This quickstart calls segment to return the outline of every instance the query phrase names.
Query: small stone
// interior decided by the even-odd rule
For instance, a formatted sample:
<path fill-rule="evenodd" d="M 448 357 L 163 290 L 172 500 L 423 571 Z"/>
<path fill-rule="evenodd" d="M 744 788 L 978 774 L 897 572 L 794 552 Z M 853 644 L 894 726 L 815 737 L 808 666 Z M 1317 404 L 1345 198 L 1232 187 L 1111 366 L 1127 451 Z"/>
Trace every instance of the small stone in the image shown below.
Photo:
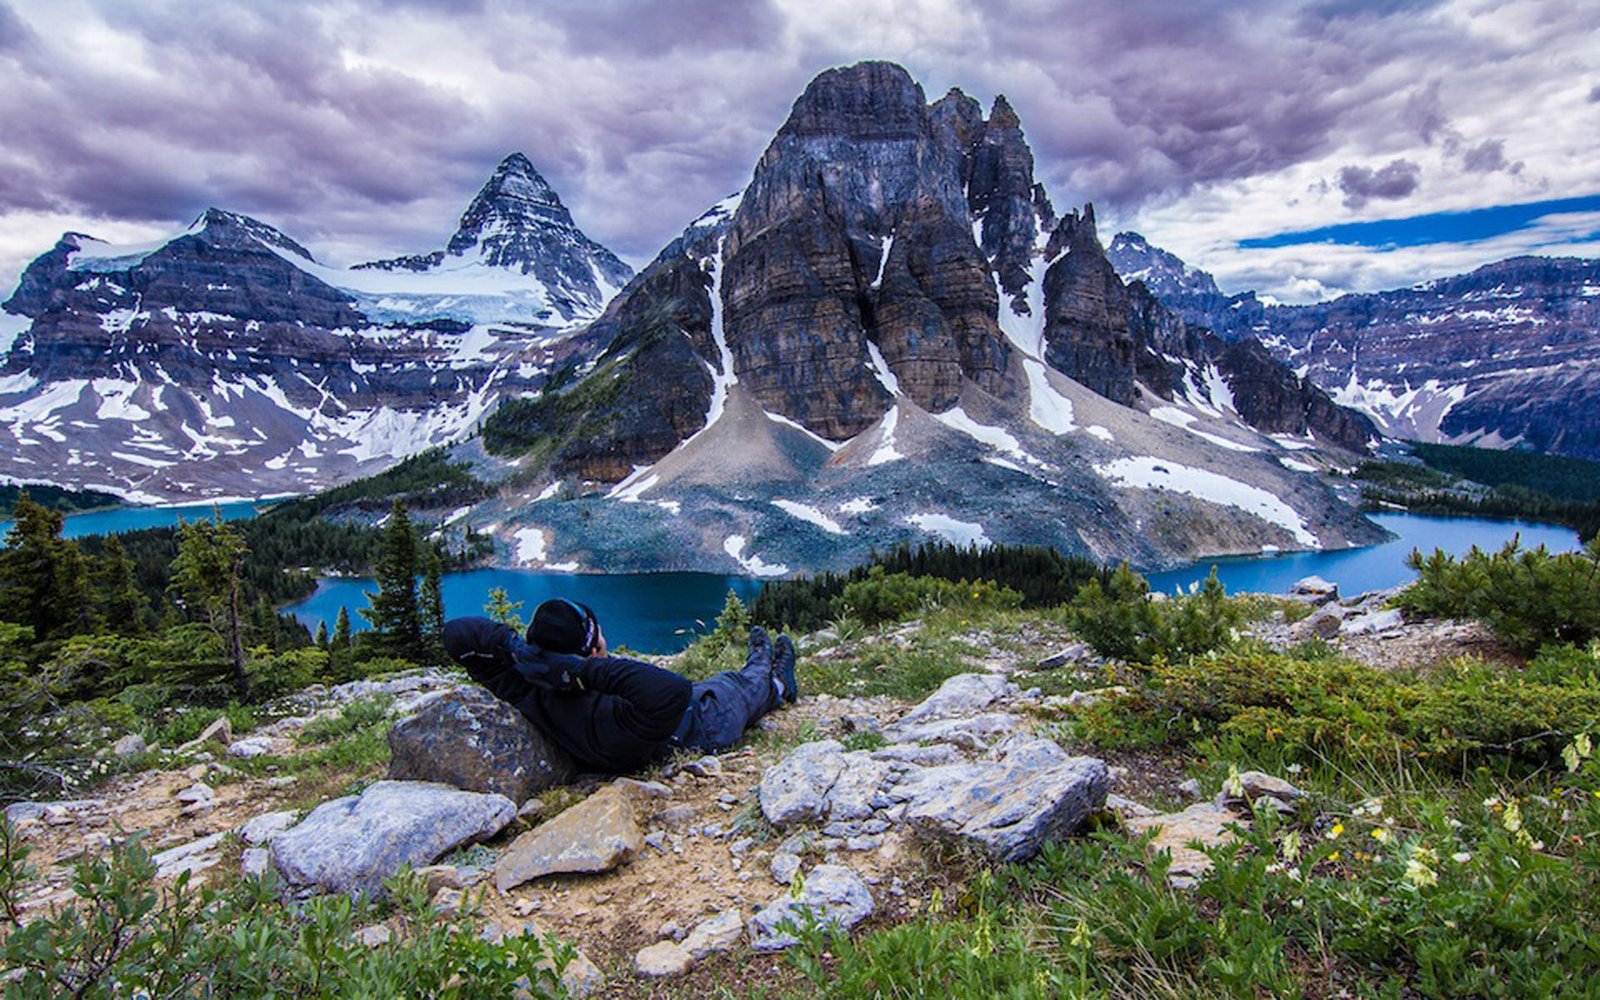
<path fill-rule="evenodd" d="M 1141 817 L 1156 815 L 1153 810 L 1135 801 L 1114 793 L 1107 795 L 1105 807 L 1123 817 Z"/>
<path fill-rule="evenodd" d="M 683 942 L 682 946 L 692 959 L 699 960 L 711 954 L 729 951 L 737 945 L 744 931 L 743 920 L 739 909 L 734 906 L 698 924 Z"/>
<path fill-rule="evenodd" d="M 458 889 L 445 887 L 438 890 L 431 898 L 431 905 L 443 916 L 454 916 L 460 913 L 464 898 L 463 892 Z"/>
<path fill-rule="evenodd" d="M 723 804 L 732 805 L 737 804 L 739 800 L 738 797 L 730 793 L 723 793 L 718 797 L 718 801 Z"/>
<path fill-rule="evenodd" d="M 754 949 L 758 951 L 780 950 L 798 943 L 794 937 L 778 929 L 782 923 L 801 919 L 807 910 L 819 921 L 847 929 L 872 915 L 874 905 L 870 891 L 854 872 L 844 866 L 825 864 L 817 866 L 808 876 L 797 898 L 785 892 L 755 914 L 749 921 L 748 930 Z"/>
<path fill-rule="evenodd" d="M 431 899 L 443 889 L 463 889 L 465 884 L 459 869 L 452 865 L 439 864 L 422 866 L 414 870 L 414 874 L 420 881 L 424 888 L 425 895 Z"/>
<path fill-rule="evenodd" d="M 594 873 L 608 871 L 632 860 L 643 846 L 643 833 L 640 829 L 633 798 L 624 787 L 611 784 L 520 837 L 501 855 L 495 867 L 495 884 L 502 892 L 535 878 L 556 873 Z"/>
<path fill-rule="evenodd" d="M 530 798 L 522 804 L 517 813 L 518 818 L 531 824 L 539 819 L 545 811 L 545 805 L 539 798 Z"/>
<path fill-rule="evenodd" d="M 781 851 L 772 857 L 769 867 L 772 878 L 779 884 L 788 885 L 792 883 L 801 866 L 801 859 L 794 853 Z"/>
<path fill-rule="evenodd" d="M 112 751 L 118 758 L 128 758 L 147 752 L 148 746 L 143 737 L 137 734 L 127 734 L 119 739 L 113 744 Z"/>
<path fill-rule="evenodd" d="M 1179 784 L 1177 787 L 1178 792 L 1190 798 L 1198 798 L 1201 794 L 1201 786 L 1199 780 L 1194 778 L 1190 778 Z"/>
<path fill-rule="evenodd" d="M 875 850 L 882 846 L 885 839 L 881 836 L 855 836 L 847 839 L 845 843 L 846 850 L 856 852 Z"/>
<path fill-rule="evenodd" d="M 645 948 L 636 953 L 634 967 L 636 975 L 648 978 L 669 978 L 681 975 L 688 971 L 692 962 L 691 957 L 681 945 L 671 941 L 662 941 Z"/>
<path fill-rule="evenodd" d="M 644 845 L 652 848 L 658 851 L 665 852 L 667 848 L 665 831 L 657 830 L 646 835 L 643 839 Z"/>
<path fill-rule="evenodd" d="M 248 759 L 267 755 L 275 752 L 278 748 L 277 742 L 267 737 L 251 737 L 234 741 L 228 744 L 226 751 L 227 756 L 235 758 Z"/>
<path fill-rule="evenodd" d="M 693 806 L 684 804 L 671 806 L 663 810 L 660 814 L 660 820 L 669 831 L 683 831 L 692 823 L 695 817 L 695 810 Z"/>
<path fill-rule="evenodd" d="M 840 730 L 847 734 L 882 735 L 882 726 L 878 719 L 871 715 L 859 714 L 848 714 L 840 717 L 838 721 Z"/>
<path fill-rule="evenodd" d="M 273 838 L 294 824 L 296 816 L 294 811 L 284 810 L 261 814 L 244 823 L 238 830 L 240 839 L 249 846 L 264 846 L 269 844 Z"/>
<path fill-rule="evenodd" d="M 176 793 L 175 798 L 180 802 L 188 804 L 214 800 L 215 796 L 213 789 L 206 785 L 198 783 Z"/>
<path fill-rule="evenodd" d="M 733 842 L 728 845 L 728 850 L 730 854 L 737 858 L 742 856 L 747 853 L 754 847 L 755 843 L 752 838 L 746 837 Z"/>
<path fill-rule="evenodd" d="M 357 930 L 354 934 L 356 941 L 367 948 L 375 948 L 390 942 L 393 936 L 391 929 L 386 924 L 374 924 Z"/>
<path fill-rule="evenodd" d="M 675 920 L 667 920 L 658 931 L 658 938 L 676 941 L 681 941 L 687 936 L 688 930 Z"/>
<path fill-rule="evenodd" d="M 214 721 L 203 730 L 198 737 L 178 747 L 178 752 L 193 751 L 198 750 L 208 744 L 214 744 L 219 747 L 224 748 L 234 741 L 231 724 L 227 717 L 223 716 Z"/>
<path fill-rule="evenodd" d="M 708 755 L 684 765 L 683 771 L 696 777 L 703 778 L 717 777 L 722 775 L 723 769 L 721 759 L 715 756 Z"/>
<path fill-rule="evenodd" d="M 1297 581 L 1288 589 L 1289 596 L 1316 605 L 1324 604 L 1338 600 L 1339 594 L 1337 585 L 1317 576 L 1308 576 Z"/>
<path fill-rule="evenodd" d="M 270 851 L 264 847 L 247 848 L 241 853 L 240 862 L 242 875 L 247 878 L 258 879 L 264 876 L 270 864 Z"/>
<path fill-rule="evenodd" d="M 1180 812 L 1141 817 L 1128 817 L 1123 824 L 1134 834 L 1142 833 L 1152 828 L 1159 828 L 1147 849 L 1152 856 L 1163 850 L 1170 851 L 1172 860 L 1168 879 L 1177 885 L 1176 878 L 1196 878 L 1211 866 L 1211 859 L 1202 851 L 1190 846 L 1194 841 L 1209 847 L 1231 842 L 1235 836 L 1227 827 L 1231 824 L 1242 824 L 1240 815 L 1214 803 L 1197 803 Z"/>

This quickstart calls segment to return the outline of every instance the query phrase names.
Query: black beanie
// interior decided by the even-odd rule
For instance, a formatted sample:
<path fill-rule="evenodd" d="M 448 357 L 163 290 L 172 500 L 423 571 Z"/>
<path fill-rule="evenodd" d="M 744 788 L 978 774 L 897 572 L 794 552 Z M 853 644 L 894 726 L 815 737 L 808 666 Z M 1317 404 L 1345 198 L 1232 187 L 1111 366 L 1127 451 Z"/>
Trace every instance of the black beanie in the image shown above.
<path fill-rule="evenodd" d="M 561 599 L 553 599 L 541 603 L 534 612 L 527 636 L 529 642 L 551 652 L 586 656 L 594 646 L 598 636 L 598 625 L 593 612 L 588 606 Z"/>

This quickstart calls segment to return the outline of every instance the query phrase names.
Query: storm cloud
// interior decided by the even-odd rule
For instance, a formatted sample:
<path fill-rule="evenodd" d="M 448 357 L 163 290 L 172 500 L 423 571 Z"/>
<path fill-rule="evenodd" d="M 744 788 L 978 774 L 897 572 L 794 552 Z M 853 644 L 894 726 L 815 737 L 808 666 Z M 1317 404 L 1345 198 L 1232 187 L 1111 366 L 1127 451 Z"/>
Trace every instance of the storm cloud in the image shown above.
<path fill-rule="evenodd" d="M 1416 191 L 1420 182 L 1421 170 L 1420 165 L 1401 159 L 1397 159 L 1376 170 L 1361 166 L 1345 166 L 1339 171 L 1338 186 L 1345 196 L 1345 204 L 1353 208 L 1361 207 L 1371 199 L 1394 200 L 1408 197 Z"/>
<path fill-rule="evenodd" d="M 906 0 L 867 6 L 848 0 L 561 0 L 533 5 L 497 0 L 339 0 L 317 4 L 160 0 L 0 0 L 0 285 L 67 227 L 103 235 L 176 230 L 210 204 L 263 217 L 336 264 L 437 247 L 501 156 L 522 150 L 550 180 L 586 232 L 640 264 L 708 205 L 747 182 L 753 165 L 807 82 L 824 68 L 875 57 L 902 62 L 935 98 L 954 85 L 987 103 L 1003 92 L 1020 114 L 1041 176 L 1059 207 L 1090 200 L 1115 224 L 1165 226 L 1150 235 L 1188 253 L 1258 232 L 1265 221 L 1302 228 L 1350 219 L 1367 206 L 1417 200 L 1419 210 L 1452 207 L 1439 198 L 1546 196 L 1578 182 L 1600 191 L 1592 128 L 1568 127 L 1567 148 L 1551 149 L 1553 130 L 1529 127 L 1529 106 L 1552 114 L 1580 107 L 1591 123 L 1600 11 L 1558 0 L 1540 0 L 1507 31 L 1490 30 L 1493 12 L 1461 0 L 1428 4 L 1269 0 L 1103 3 L 1086 0 Z"/>

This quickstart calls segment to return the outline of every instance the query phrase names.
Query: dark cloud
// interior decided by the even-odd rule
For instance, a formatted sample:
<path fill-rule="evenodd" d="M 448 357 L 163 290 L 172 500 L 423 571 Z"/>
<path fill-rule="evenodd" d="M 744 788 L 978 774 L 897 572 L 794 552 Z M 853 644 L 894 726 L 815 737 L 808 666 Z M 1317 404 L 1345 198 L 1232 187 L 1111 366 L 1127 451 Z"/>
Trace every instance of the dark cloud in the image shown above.
<path fill-rule="evenodd" d="M 1454 136 L 1440 96 L 1440 83 L 1436 80 L 1412 93 L 1407 100 L 1402 113 L 1402 119 L 1425 143 L 1432 144 L 1439 136 Z"/>
<path fill-rule="evenodd" d="M 1352 165 L 1341 168 L 1338 175 L 1338 187 L 1345 194 L 1344 202 L 1347 207 L 1359 208 L 1372 199 L 1396 200 L 1408 197 L 1416 191 L 1420 183 L 1421 169 L 1418 164 L 1402 159 L 1397 159 L 1376 170 L 1366 167 Z"/>
<path fill-rule="evenodd" d="M 701 53 L 735 48 L 756 49 L 777 44 L 785 27 L 782 16 L 769 0 L 657 0 L 653 3 L 641 4 L 620 0 L 561 0 L 543 6 L 542 13 L 566 34 L 568 43 L 581 52 L 651 54 L 692 49 Z"/>
<path fill-rule="evenodd" d="M 1596 85 L 1591 88 L 1588 97 L 1588 101 L 1591 103 L 1600 103 L 1600 85 Z"/>
<path fill-rule="evenodd" d="M 1510 173 L 1519 173 L 1524 165 L 1520 161 L 1513 163 L 1507 161 L 1504 149 L 1505 144 L 1503 139 L 1486 139 L 1478 145 L 1465 149 L 1462 155 L 1462 167 L 1469 172 L 1484 173 L 1503 171 Z"/>
<path fill-rule="evenodd" d="M 437 246 L 498 160 L 513 149 L 527 153 L 591 235 L 636 261 L 649 258 L 704 207 L 742 185 L 797 95 L 820 70 L 873 57 L 901 61 L 934 97 L 956 84 L 985 104 L 1004 91 L 1020 116 L 1041 176 L 1059 206 L 1091 200 L 1118 215 L 1312 163 L 1308 175 L 1333 175 L 1330 164 L 1397 161 L 1380 170 L 1352 166 L 1331 179 L 1350 205 L 1414 193 L 1420 181 L 1417 147 L 1430 142 L 1452 169 L 1508 173 L 1507 129 L 1466 139 L 1449 118 L 1471 92 L 1458 68 L 1492 65 L 1514 50 L 1500 34 L 1463 30 L 1455 18 L 1419 17 L 1411 0 L 1125 0 L 924 0 L 899 6 L 733 0 L 327 0 L 321 4 L 98 0 L 0 0 L 0 212 L 45 212 L 135 222 L 183 224 L 209 203 L 261 216 L 313 247 L 364 258 Z M 1567 9 L 1535 30 L 1572 38 L 1600 26 L 1600 16 Z"/>

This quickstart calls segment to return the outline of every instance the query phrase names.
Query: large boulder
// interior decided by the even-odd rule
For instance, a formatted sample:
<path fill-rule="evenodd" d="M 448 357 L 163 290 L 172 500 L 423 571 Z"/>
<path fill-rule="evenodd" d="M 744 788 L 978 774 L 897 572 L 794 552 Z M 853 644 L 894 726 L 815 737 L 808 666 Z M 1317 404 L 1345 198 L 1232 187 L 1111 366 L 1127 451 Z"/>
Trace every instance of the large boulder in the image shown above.
<path fill-rule="evenodd" d="M 608 871 L 634 859 L 644 844 L 637 801 L 650 786 L 622 779 L 607 786 L 515 840 L 500 857 L 495 868 L 495 883 L 502 892 L 535 878 L 558 873 L 594 873 Z"/>
<path fill-rule="evenodd" d="M 469 792 L 439 783 L 379 781 L 359 794 L 322 803 L 297 825 L 273 837 L 270 847 L 273 863 L 291 888 L 353 893 L 379 893 L 382 881 L 405 866 L 422 867 L 461 845 L 486 839 L 500 832 L 516 816 L 516 806 L 504 795 Z"/>
<path fill-rule="evenodd" d="M 1018 740 L 999 761 L 930 769 L 911 791 L 906 818 L 915 827 L 970 842 L 1001 862 L 1016 862 L 1034 857 L 1044 843 L 1067 834 L 1104 806 L 1110 776 L 1103 760 L 1070 756 L 1052 741 L 1041 739 Z"/>
<path fill-rule="evenodd" d="M 516 709 L 480 688 L 472 687 L 444 694 L 392 727 L 388 737 L 391 753 L 389 779 L 441 782 L 464 790 L 502 795 L 520 803 L 547 788 L 570 781 L 577 771 L 568 754 L 550 741 Z"/>

